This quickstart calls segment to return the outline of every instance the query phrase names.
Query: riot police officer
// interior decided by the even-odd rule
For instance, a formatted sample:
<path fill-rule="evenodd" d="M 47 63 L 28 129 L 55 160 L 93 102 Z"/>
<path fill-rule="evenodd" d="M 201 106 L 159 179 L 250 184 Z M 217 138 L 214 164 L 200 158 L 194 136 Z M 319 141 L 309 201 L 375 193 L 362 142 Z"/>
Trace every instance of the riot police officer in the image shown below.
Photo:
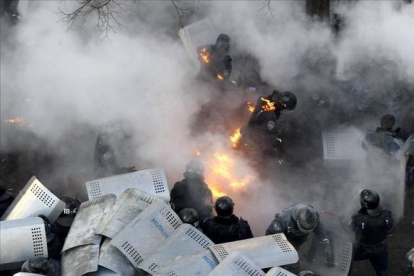
<path fill-rule="evenodd" d="M 216 41 L 215 45 L 208 45 L 202 46 L 197 49 L 201 66 L 199 76 L 199 78 L 207 81 L 214 80 L 221 81 L 227 79 L 231 75 L 232 69 L 232 60 L 229 54 L 230 46 L 230 37 L 225 34 L 220 34 Z"/>
<path fill-rule="evenodd" d="M 404 142 L 396 137 L 396 131 L 393 129 L 396 122 L 395 116 L 388 114 L 381 117 L 381 127 L 377 128 L 375 132 L 370 132 L 366 135 L 364 140 L 362 146 L 367 152 L 367 162 L 371 169 L 381 172 L 384 168 L 384 165 L 388 167 L 388 165 L 392 163 Z M 382 164 L 378 164 L 378 160 L 382 160 L 384 164 Z"/>
<path fill-rule="evenodd" d="M 388 256 L 387 239 L 388 233 L 393 229 L 393 220 L 391 211 L 382 209 L 380 205 L 380 197 L 378 193 L 372 190 L 366 189 L 361 191 L 360 196 L 361 209 L 352 218 L 349 224 L 356 236 L 356 244 L 354 256 L 354 260 L 357 261 L 369 259 L 378 276 L 388 276 Z"/>
<path fill-rule="evenodd" d="M 0 183 L 0 217 L 5 213 L 8 208 L 12 203 L 14 199 L 14 197 L 12 193 L 6 190 L 6 188 L 2 185 Z"/>
<path fill-rule="evenodd" d="M 231 198 L 227 196 L 224 196 L 217 199 L 215 203 L 215 208 L 217 215 L 215 218 L 204 220 L 201 226 L 205 235 L 211 239 L 216 244 L 229 242 L 246 239 L 253 238 L 253 235 L 250 228 L 248 222 L 238 217 L 233 214 L 234 206 L 235 205 Z"/>
<path fill-rule="evenodd" d="M 212 210 L 212 193 L 208 186 L 204 181 L 204 168 L 201 162 L 197 160 L 191 160 L 186 166 L 186 170 L 184 173 L 184 179 L 176 183 L 171 191 L 171 205 L 174 211 L 178 213 L 185 208 L 191 208 L 197 211 L 200 219 L 202 220 L 210 215 Z"/>
<path fill-rule="evenodd" d="M 198 228 L 199 224 L 199 216 L 197 211 L 193 209 L 189 208 L 183 208 L 178 214 L 183 223 L 186 223 Z"/>
<path fill-rule="evenodd" d="M 294 110 L 297 104 L 297 100 L 295 94 L 289 91 L 281 92 L 274 90 L 270 96 L 260 96 L 258 99 L 255 107 L 248 122 L 247 126 L 243 127 L 241 131 L 242 137 L 240 145 L 247 145 L 247 147 L 252 147 L 256 149 L 261 148 L 264 152 L 273 150 L 280 145 L 280 139 L 278 139 L 277 122 L 283 110 Z"/>
<path fill-rule="evenodd" d="M 276 214 L 274 219 L 271 223 L 266 231 L 266 235 L 270 235 L 280 233 L 284 233 L 289 242 L 298 250 L 307 239 L 309 233 L 314 232 L 319 240 L 319 242 L 327 259 L 326 265 L 329 267 L 335 266 L 334 257 L 327 232 L 321 220 L 317 211 L 312 206 L 303 204 L 297 204 L 285 209 L 280 213 Z"/>

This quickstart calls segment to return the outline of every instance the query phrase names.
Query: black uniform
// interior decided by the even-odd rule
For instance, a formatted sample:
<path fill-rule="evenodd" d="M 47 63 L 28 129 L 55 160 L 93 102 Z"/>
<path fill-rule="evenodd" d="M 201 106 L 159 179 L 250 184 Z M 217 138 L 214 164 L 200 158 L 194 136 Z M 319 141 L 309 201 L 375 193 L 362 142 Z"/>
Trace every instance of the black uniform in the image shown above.
<path fill-rule="evenodd" d="M 258 98 L 258 99 L 254 110 L 250 117 L 247 126 L 242 128 L 241 132 L 242 134 L 242 139 L 241 144 L 247 144 L 252 147 L 256 150 L 269 151 L 273 151 L 274 149 L 279 143 L 277 132 L 277 121 L 281 114 L 279 109 L 277 103 L 275 103 L 275 111 L 264 111 L 262 106 L 266 103 L 261 99 L 271 100 L 271 96 L 263 95 Z"/>
<path fill-rule="evenodd" d="M 246 239 L 253 238 L 253 235 L 250 228 L 248 222 L 234 215 L 229 216 L 231 217 L 226 218 L 217 216 L 212 219 L 208 219 L 203 222 L 201 226 L 205 235 L 211 239 L 216 244 L 229 242 Z"/>
<path fill-rule="evenodd" d="M 212 193 L 207 184 L 203 180 L 202 178 L 185 178 L 181 181 L 176 183 L 171 191 L 171 204 L 175 212 L 178 213 L 185 208 L 191 208 L 197 211 L 199 215 L 201 221 L 210 215 L 212 210 Z"/>
<path fill-rule="evenodd" d="M 372 210 L 366 210 L 365 208 L 361 208 L 358 213 L 353 216 L 350 222 L 351 229 L 356 233 L 356 248 L 354 256 L 354 260 L 356 261 L 369 259 L 378 276 L 388 276 L 388 259 L 387 238 L 388 232 L 392 229 L 393 225 L 392 213 L 387 210 L 383 210 L 380 206 L 376 209 Z"/>
<path fill-rule="evenodd" d="M 266 235 L 270 235 L 280 233 L 284 233 L 289 242 L 296 248 L 298 248 L 305 242 L 307 238 L 309 233 L 303 232 L 298 228 L 296 220 L 296 214 L 299 209 L 307 205 L 302 204 L 298 204 L 285 209 L 282 212 L 275 215 L 275 219 L 271 223 L 266 231 Z M 320 241 L 329 240 L 327 232 L 322 222 L 319 218 L 319 215 L 317 215 L 317 225 L 313 231 L 316 235 Z"/>
<path fill-rule="evenodd" d="M 0 187 L 0 218 L 4 214 L 13 201 L 14 200 L 14 196 L 9 192 L 4 189 L 3 187 Z"/>
<path fill-rule="evenodd" d="M 314 232 L 318 239 L 324 253 L 327 259 L 327 266 L 334 266 L 334 257 L 331 246 L 329 237 L 327 232 L 322 222 L 319 217 L 319 215 L 315 210 L 315 228 L 310 231 L 304 231 L 298 227 L 298 222 L 299 216 L 298 214 L 302 209 L 307 208 L 314 210 L 311 206 L 303 204 L 298 204 L 285 209 L 282 212 L 275 215 L 275 219 L 271 223 L 266 231 L 266 235 L 270 235 L 279 233 L 283 233 L 291 244 L 298 250 L 303 244 L 307 239 L 310 232 Z M 310 252 L 314 252 L 315 248 L 311 248 Z M 315 246 L 316 242 L 312 245 Z"/>

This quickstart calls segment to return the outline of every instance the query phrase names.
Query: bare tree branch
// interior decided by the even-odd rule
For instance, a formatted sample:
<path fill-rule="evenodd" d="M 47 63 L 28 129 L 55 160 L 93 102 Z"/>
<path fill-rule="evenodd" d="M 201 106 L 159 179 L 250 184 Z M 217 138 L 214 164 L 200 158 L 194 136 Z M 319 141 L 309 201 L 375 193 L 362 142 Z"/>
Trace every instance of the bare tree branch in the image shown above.
<path fill-rule="evenodd" d="M 265 9 L 267 9 L 267 12 L 271 14 L 270 15 L 273 17 L 273 8 L 271 6 L 271 0 L 264 0 L 264 4 L 260 10 L 261 11 Z"/>
<path fill-rule="evenodd" d="M 123 8 L 121 4 L 115 0 L 77 0 L 81 4 L 77 9 L 73 11 L 68 13 L 63 11 L 59 8 L 60 13 L 65 16 L 59 21 L 66 23 L 71 27 L 73 27 L 74 23 L 79 21 L 82 26 L 85 23 L 86 19 L 93 16 L 97 16 L 97 22 L 96 27 L 103 35 L 104 33 L 106 38 L 110 32 L 116 32 L 116 27 L 126 27 L 120 23 L 117 17 L 122 11 L 123 13 Z"/>
<path fill-rule="evenodd" d="M 171 2 L 173 5 L 175 9 L 178 16 L 179 21 L 182 28 L 184 27 L 183 21 L 183 17 L 186 16 L 190 16 L 193 11 L 192 9 L 188 8 L 184 8 L 177 5 L 178 0 L 171 0 Z"/>

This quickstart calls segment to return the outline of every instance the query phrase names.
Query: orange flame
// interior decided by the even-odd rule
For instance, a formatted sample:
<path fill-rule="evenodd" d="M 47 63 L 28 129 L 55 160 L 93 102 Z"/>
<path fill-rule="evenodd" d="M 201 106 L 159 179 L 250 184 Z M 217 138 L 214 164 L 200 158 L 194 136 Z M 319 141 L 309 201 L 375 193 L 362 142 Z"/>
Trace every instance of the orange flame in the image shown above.
<path fill-rule="evenodd" d="M 254 104 L 250 101 L 246 101 L 248 102 L 245 104 L 247 104 L 247 108 L 249 112 L 253 112 L 255 108 Z"/>
<path fill-rule="evenodd" d="M 5 123 L 10 124 L 14 124 L 19 126 L 23 126 L 24 121 L 22 120 L 24 119 L 17 117 L 13 117 L 15 118 L 12 118 L 4 120 Z"/>
<path fill-rule="evenodd" d="M 255 179 L 254 175 L 248 174 L 241 174 L 236 171 L 237 166 L 235 160 L 230 157 L 231 156 L 222 152 L 215 152 L 212 158 L 208 162 L 208 168 L 206 176 L 206 181 L 210 188 L 213 194 L 214 199 L 215 198 L 226 195 L 226 191 L 236 191 L 241 189 L 247 185 Z"/>
<path fill-rule="evenodd" d="M 217 78 L 220 80 L 224 80 L 224 77 L 222 75 L 218 74 L 217 73 Z"/>
<path fill-rule="evenodd" d="M 232 148 L 234 149 L 238 147 L 241 137 L 241 135 L 240 128 L 236 129 L 236 130 L 232 136 L 230 136 L 230 140 L 232 141 Z"/>
<path fill-rule="evenodd" d="M 267 99 L 263 98 L 260 99 L 264 102 L 262 106 L 262 110 L 266 112 L 268 112 L 276 110 L 275 103 Z"/>
<path fill-rule="evenodd" d="M 200 55 L 200 57 L 202 61 L 202 62 L 207 63 L 211 62 L 210 61 L 210 55 L 206 48 L 205 47 L 201 50 Z"/>
<path fill-rule="evenodd" d="M 196 150 L 195 154 L 196 156 L 200 156 L 201 154 L 202 153 L 198 150 Z"/>

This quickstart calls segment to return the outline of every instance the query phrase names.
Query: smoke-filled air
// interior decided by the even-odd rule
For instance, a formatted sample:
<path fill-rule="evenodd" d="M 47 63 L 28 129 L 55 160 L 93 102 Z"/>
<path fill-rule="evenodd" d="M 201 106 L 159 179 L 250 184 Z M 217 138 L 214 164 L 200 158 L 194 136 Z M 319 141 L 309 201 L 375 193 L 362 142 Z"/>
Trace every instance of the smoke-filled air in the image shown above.
<path fill-rule="evenodd" d="M 318 275 L 322 276 L 353 275 L 414 275 L 414 234 L 414 146 L 413 142 L 414 126 L 414 5 L 409 1 L 363 1 L 315 0 L 293 1 L 188 1 L 93 0 L 53 1 L 4 0 L 1 4 L 1 93 L 0 188 L 1 234 L 0 275 L 17 275 L 24 272 L 46 275 L 189 275 Z M 40 227 L 47 249 L 43 255 L 25 244 L 22 229 L 27 226 Z M 51 245 L 51 234 L 60 241 Z M 18 239 L 24 245 L 12 246 Z"/>

